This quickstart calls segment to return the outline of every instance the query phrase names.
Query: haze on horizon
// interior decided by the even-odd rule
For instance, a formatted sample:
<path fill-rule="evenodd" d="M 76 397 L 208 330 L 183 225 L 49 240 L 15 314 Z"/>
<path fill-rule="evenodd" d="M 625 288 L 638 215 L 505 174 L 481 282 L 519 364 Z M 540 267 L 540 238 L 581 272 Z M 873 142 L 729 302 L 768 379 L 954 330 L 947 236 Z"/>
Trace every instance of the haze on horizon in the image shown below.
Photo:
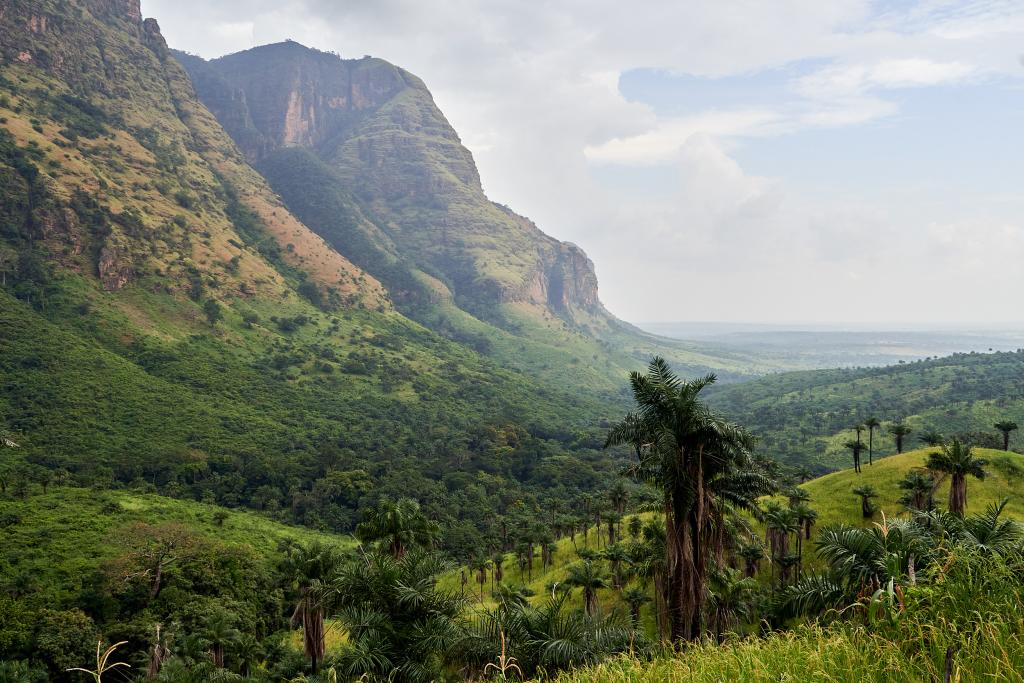
<path fill-rule="evenodd" d="M 1008 301 L 1024 288 L 1024 216 L 1024 138 L 1018 130 L 1024 107 L 1024 5 L 1012 2 L 874 2 L 650 3 L 641 11 L 611 1 L 550 3 L 542 9 L 506 0 L 416 2 L 405 0 L 375 2 L 143 0 L 143 13 L 157 18 L 171 46 L 210 58 L 287 38 L 352 59 L 372 53 L 421 76 L 477 160 L 488 196 L 535 220 L 545 232 L 581 245 L 596 263 L 603 301 L 616 314 L 629 320 L 801 321 L 846 324 L 1019 326 L 1021 315 Z"/>

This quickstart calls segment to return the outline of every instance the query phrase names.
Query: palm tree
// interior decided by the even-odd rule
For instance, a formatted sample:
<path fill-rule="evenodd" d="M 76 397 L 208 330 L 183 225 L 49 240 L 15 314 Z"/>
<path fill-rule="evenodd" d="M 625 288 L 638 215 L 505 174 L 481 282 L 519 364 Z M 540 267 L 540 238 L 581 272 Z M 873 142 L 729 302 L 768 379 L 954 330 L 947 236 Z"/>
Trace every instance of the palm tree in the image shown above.
<path fill-rule="evenodd" d="M 904 438 L 912 432 L 912 428 L 901 420 L 897 420 L 890 425 L 887 429 L 894 439 L 897 452 L 899 454 L 903 452 Z"/>
<path fill-rule="evenodd" d="M 537 605 L 526 601 L 501 604 L 496 610 L 481 614 L 469 624 L 458 644 L 458 659 L 467 667 L 461 676 L 469 680 L 484 680 L 496 661 L 505 666 L 504 671 L 499 667 L 494 678 L 505 681 L 514 675 L 524 679 L 546 677 L 563 669 L 593 665 L 611 655 L 646 647 L 645 639 L 631 623 L 615 612 L 605 616 L 589 616 L 578 610 L 569 610 L 566 605 L 571 595 L 567 592 L 561 592 Z M 515 667 L 506 664 L 514 661 Z"/>
<path fill-rule="evenodd" d="M 750 615 L 753 595 L 757 587 L 756 580 L 741 575 L 739 571 L 728 568 L 722 568 L 713 573 L 710 585 L 709 607 L 713 631 L 718 642 L 723 642 L 726 630 Z"/>
<path fill-rule="evenodd" d="M 907 576 L 916 558 L 924 565 L 929 556 L 930 550 L 938 545 L 919 524 L 910 520 L 897 519 L 884 521 L 865 528 L 847 526 L 827 527 L 820 532 L 817 544 L 817 553 L 827 566 L 828 574 L 809 576 L 784 590 L 778 601 L 780 616 L 788 616 L 816 612 L 849 604 L 859 594 L 881 588 L 891 579 Z"/>
<path fill-rule="evenodd" d="M 811 499 L 810 493 L 805 489 L 798 487 L 794 487 L 784 492 L 788 500 L 790 508 L 796 508 L 800 503 L 805 503 Z"/>
<path fill-rule="evenodd" d="M 869 430 L 869 441 L 868 445 L 869 455 L 869 465 L 873 465 L 873 439 L 874 431 L 881 426 L 881 422 L 877 417 L 871 416 L 865 420 L 863 424 Z"/>
<path fill-rule="evenodd" d="M 798 572 L 802 571 L 803 541 L 811 539 L 811 530 L 818 518 L 818 512 L 804 502 L 800 502 L 795 507 L 791 508 L 795 514 L 799 529 L 796 535 L 797 544 L 798 568 Z"/>
<path fill-rule="evenodd" d="M 631 538 L 635 540 L 640 536 L 643 526 L 643 520 L 638 516 L 634 515 L 629 519 L 628 527 Z"/>
<path fill-rule="evenodd" d="M 452 565 L 435 553 L 419 548 L 411 548 L 398 559 L 388 552 L 375 551 L 344 564 L 332 580 L 330 590 L 331 603 L 336 606 L 334 615 L 347 636 L 345 646 L 337 653 L 338 679 L 353 680 L 435 681 L 443 679 L 452 649 L 462 636 L 461 617 L 465 613 L 466 601 L 457 592 L 438 588 L 438 577 L 452 569 Z"/>
<path fill-rule="evenodd" d="M 637 409 L 610 430 L 606 445 L 623 444 L 633 446 L 640 458 L 631 471 L 634 475 L 659 487 L 664 491 L 670 627 L 673 640 L 692 640 L 701 636 L 710 553 L 717 516 L 725 512 L 716 502 L 725 494 L 720 488 L 730 475 L 753 473 L 749 451 L 753 441 L 747 432 L 710 410 L 700 399 L 700 392 L 715 381 L 714 375 L 690 381 L 681 381 L 662 358 L 653 358 L 646 374 L 632 372 L 630 382 Z M 763 488 L 770 488 L 752 476 L 746 483 Z"/>
<path fill-rule="evenodd" d="M 1009 499 L 1004 498 L 999 503 L 990 505 L 984 514 L 968 516 L 963 520 L 960 531 L 960 542 L 971 549 L 983 553 L 992 553 L 1001 554 L 1018 549 L 1022 538 L 1024 538 L 1024 529 L 1019 522 L 1001 518 Z"/>
<path fill-rule="evenodd" d="M 622 564 L 628 560 L 628 555 L 624 547 L 620 544 L 616 543 L 607 547 L 603 552 L 603 556 L 609 563 L 611 574 L 613 588 L 621 591 L 622 585 L 622 581 L 621 570 Z"/>
<path fill-rule="evenodd" d="M 958 516 L 963 516 L 967 503 L 967 490 L 966 477 L 970 475 L 980 480 L 985 478 L 988 461 L 984 459 L 974 457 L 971 447 L 954 438 L 951 444 L 942 446 L 941 451 L 929 454 L 926 467 L 933 471 L 951 475 L 951 480 L 949 498 L 949 512 Z"/>
<path fill-rule="evenodd" d="M 632 622 L 635 628 L 639 627 L 640 621 L 640 612 L 643 605 L 651 601 L 650 597 L 644 589 L 638 586 L 633 586 L 623 592 L 622 597 L 623 601 L 630 607 L 630 611 Z"/>
<path fill-rule="evenodd" d="M 800 485 L 804 483 L 813 477 L 813 473 L 807 466 L 802 466 L 796 471 L 796 475 L 799 480 Z"/>
<path fill-rule="evenodd" d="M 936 482 L 935 478 L 929 473 L 920 471 L 911 471 L 896 485 L 906 492 L 899 502 L 912 510 L 925 512 L 935 508 L 933 499 Z"/>
<path fill-rule="evenodd" d="M 775 503 L 769 503 L 764 513 L 764 521 L 766 532 L 766 541 L 773 567 L 777 564 L 781 567 L 780 576 L 780 583 L 786 584 L 789 577 L 788 567 L 784 560 L 789 554 L 789 534 L 799 534 L 801 530 L 796 514 L 793 509 L 783 507 Z"/>
<path fill-rule="evenodd" d="M 937 447 L 941 446 L 945 443 L 945 439 L 943 435 L 934 429 L 928 429 L 920 434 L 918 437 L 918 441 L 925 446 L 933 447 Z"/>
<path fill-rule="evenodd" d="M 344 560 L 338 549 L 316 542 L 305 546 L 301 545 L 293 547 L 283 563 L 283 573 L 289 578 L 291 590 L 295 593 L 295 606 L 291 619 L 292 627 L 301 627 L 303 634 L 304 655 L 310 659 L 312 672 L 316 673 L 319 663 L 323 661 L 325 653 L 325 633 L 324 622 L 326 609 L 324 587 Z"/>
<path fill-rule="evenodd" d="M 592 617 L 596 615 L 597 609 L 597 589 L 608 588 L 608 578 L 602 567 L 594 561 L 587 560 L 570 566 L 565 582 L 568 586 L 581 588 L 585 613 Z"/>
<path fill-rule="evenodd" d="M 640 538 L 632 543 L 629 548 L 631 573 L 638 578 L 645 587 L 649 581 L 653 586 L 654 611 L 659 638 L 665 638 L 669 629 L 668 618 L 666 536 L 664 520 L 654 519 L 644 523 L 641 530 Z"/>
<path fill-rule="evenodd" d="M 855 473 L 861 473 L 860 458 L 864 445 L 859 439 L 857 440 L 849 440 L 845 442 L 844 446 L 851 451 L 853 457 Z"/>
<path fill-rule="evenodd" d="M 492 570 L 491 576 L 492 592 L 493 597 L 496 583 L 499 587 L 504 577 L 503 570 L 503 566 L 505 559 L 505 555 L 502 553 L 497 553 L 491 558 Z"/>
<path fill-rule="evenodd" d="M 1004 446 L 1003 451 L 1009 451 L 1010 433 L 1019 429 L 1017 422 L 1007 420 L 1003 420 L 994 424 L 995 429 L 1002 433 Z"/>
<path fill-rule="evenodd" d="M 609 491 L 609 499 L 615 512 L 621 516 L 625 514 L 625 509 L 629 499 L 629 492 L 625 485 L 621 480 L 617 480 Z"/>
<path fill-rule="evenodd" d="M 375 507 L 368 508 L 364 514 L 364 521 L 357 525 L 355 532 L 356 538 L 365 543 L 384 542 L 393 557 L 400 558 L 413 546 L 432 547 L 440 535 L 440 526 L 422 513 L 418 502 L 407 497 L 397 501 L 383 500 Z"/>
<path fill-rule="evenodd" d="M 487 572 L 491 565 L 490 560 L 481 555 L 474 558 L 470 561 L 469 569 L 476 574 L 475 579 L 480 587 L 480 601 L 483 602 L 484 594 L 484 587 L 487 581 Z"/>
<path fill-rule="evenodd" d="M 226 650 L 239 642 L 241 638 L 241 632 L 234 627 L 235 619 L 233 615 L 225 611 L 217 611 L 207 618 L 202 634 L 209 645 L 214 666 L 219 669 L 224 668 Z"/>
<path fill-rule="evenodd" d="M 861 510 L 863 518 L 868 519 L 872 518 L 877 510 L 871 501 L 879 495 L 872 485 L 863 485 L 853 489 L 853 493 L 860 497 L 861 505 Z"/>
<path fill-rule="evenodd" d="M 764 548 L 759 542 L 755 541 L 741 547 L 738 553 L 740 557 L 744 560 L 744 575 L 749 578 L 755 577 L 757 573 L 760 561 L 764 558 Z"/>

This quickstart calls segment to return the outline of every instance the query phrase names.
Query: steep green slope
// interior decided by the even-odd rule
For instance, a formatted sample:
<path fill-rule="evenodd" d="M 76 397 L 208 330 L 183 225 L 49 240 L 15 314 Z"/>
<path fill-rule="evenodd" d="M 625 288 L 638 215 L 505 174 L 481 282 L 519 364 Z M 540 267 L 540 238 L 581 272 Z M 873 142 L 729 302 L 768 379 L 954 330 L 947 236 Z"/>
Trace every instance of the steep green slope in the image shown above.
<path fill-rule="evenodd" d="M 155 21 L 142 21 L 137 0 L 17 1 L 0 12 L 0 347 L 0 429 L 14 431 L 28 463 L 68 470 L 76 482 L 114 486 L 145 479 L 165 493 L 282 511 L 290 520 L 350 530 L 359 505 L 386 495 L 415 494 L 438 517 L 459 528 L 454 541 L 470 547 L 489 531 L 487 514 L 519 500 L 584 491 L 614 468 L 599 448 L 598 423 L 611 412 L 609 398 L 525 376 L 478 352 L 475 337 L 441 336 L 395 311 L 381 283 L 330 246 L 285 208 L 198 99 L 185 72 L 169 57 Z"/>
<path fill-rule="evenodd" d="M 709 394 L 711 403 L 734 420 L 751 428 L 760 438 L 763 451 L 787 464 L 808 466 L 819 472 L 847 466 L 851 457 L 843 442 L 855 437 L 852 427 L 871 416 L 887 422 L 902 418 L 915 430 L 905 441 L 909 449 L 923 431 L 935 430 L 946 435 L 964 434 L 980 445 L 996 445 L 997 434 L 991 425 L 1002 419 L 1012 419 L 1024 424 L 1024 351 L 986 354 L 958 354 L 944 358 L 877 368 L 809 371 L 771 375 L 740 385 L 715 387 Z M 876 455 L 895 453 L 894 441 L 884 428 L 875 433 Z"/>

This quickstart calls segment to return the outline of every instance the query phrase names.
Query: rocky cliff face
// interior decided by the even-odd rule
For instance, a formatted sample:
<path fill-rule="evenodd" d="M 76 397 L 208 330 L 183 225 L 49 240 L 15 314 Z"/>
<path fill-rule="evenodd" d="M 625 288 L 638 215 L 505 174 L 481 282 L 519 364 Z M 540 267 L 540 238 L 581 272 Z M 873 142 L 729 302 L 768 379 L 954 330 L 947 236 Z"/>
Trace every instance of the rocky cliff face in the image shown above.
<path fill-rule="evenodd" d="M 347 60 L 288 42 L 269 45 L 208 62 L 182 54 L 178 57 L 190 72 L 200 97 L 257 167 L 283 148 L 308 148 L 330 167 L 333 180 L 398 249 L 400 256 L 444 282 L 459 300 L 478 307 L 502 303 L 528 303 L 570 319 L 579 313 L 607 315 L 599 302 L 593 265 L 580 248 L 551 238 L 526 219 L 486 199 L 471 153 L 465 148 L 420 79 L 380 59 Z"/>
<path fill-rule="evenodd" d="M 26 154 L 44 170 L 26 179 L 11 178 L 2 189 L 24 197 L 31 210 L 19 218 L 18 250 L 27 245 L 46 246 L 46 257 L 78 272 L 91 274 L 108 292 L 159 277 L 157 288 L 184 294 L 202 277 L 222 294 L 279 296 L 289 288 L 280 269 L 294 268 L 333 300 L 375 307 L 388 306 L 383 287 L 295 219 L 250 166 L 196 96 L 186 72 L 172 59 L 156 19 L 143 20 L 138 0 L 7 0 L 0 2 L 0 106 L 0 166 L 27 167 L 16 158 Z M 248 238 L 238 232 L 239 222 L 250 228 Z M 276 244 L 272 263 L 266 259 L 271 242 Z"/>

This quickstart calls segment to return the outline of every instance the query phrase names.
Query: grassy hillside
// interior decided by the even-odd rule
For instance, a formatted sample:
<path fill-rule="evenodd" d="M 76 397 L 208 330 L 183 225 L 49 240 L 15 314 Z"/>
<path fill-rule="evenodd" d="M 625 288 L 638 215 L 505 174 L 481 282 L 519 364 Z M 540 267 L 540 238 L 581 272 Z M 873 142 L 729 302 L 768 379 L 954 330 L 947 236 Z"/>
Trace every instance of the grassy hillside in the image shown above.
<path fill-rule="evenodd" d="M 935 430 L 948 436 L 963 434 L 978 444 L 996 446 L 998 435 L 992 426 L 998 420 L 1011 419 L 1024 424 L 1024 351 L 983 354 L 957 354 L 944 358 L 872 368 L 808 371 L 771 375 L 736 386 L 718 386 L 709 392 L 709 402 L 732 419 L 750 428 L 761 439 L 761 449 L 787 464 L 808 466 L 819 473 L 847 466 L 851 456 L 842 444 L 855 436 L 851 428 L 872 415 L 887 423 L 902 418 L 915 430 L 907 439 L 904 447 L 911 448 L 922 431 Z M 875 434 L 876 454 L 895 453 L 894 439 L 883 429 Z"/>
<path fill-rule="evenodd" d="M 934 448 L 924 448 L 878 460 L 871 466 L 863 465 L 861 475 L 849 469 L 831 473 L 801 485 L 811 496 L 810 505 L 819 512 L 818 527 L 839 523 L 858 524 L 868 523 L 860 514 L 860 498 L 852 493 L 853 488 L 866 485 L 874 487 L 879 495 L 874 502 L 881 510 L 872 521 L 880 521 L 882 511 L 890 518 L 905 513 L 905 508 L 898 502 L 903 493 L 896 484 L 912 470 L 924 467 L 928 454 L 939 450 Z M 988 475 L 984 480 L 968 479 L 967 513 L 982 513 L 988 506 L 1009 498 L 1006 514 L 1024 521 L 1024 455 L 989 449 L 975 448 L 975 456 L 988 460 Z M 936 505 L 945 509 L 949 490 L 948 478 L 940 483 L 935 493 Z"/>

